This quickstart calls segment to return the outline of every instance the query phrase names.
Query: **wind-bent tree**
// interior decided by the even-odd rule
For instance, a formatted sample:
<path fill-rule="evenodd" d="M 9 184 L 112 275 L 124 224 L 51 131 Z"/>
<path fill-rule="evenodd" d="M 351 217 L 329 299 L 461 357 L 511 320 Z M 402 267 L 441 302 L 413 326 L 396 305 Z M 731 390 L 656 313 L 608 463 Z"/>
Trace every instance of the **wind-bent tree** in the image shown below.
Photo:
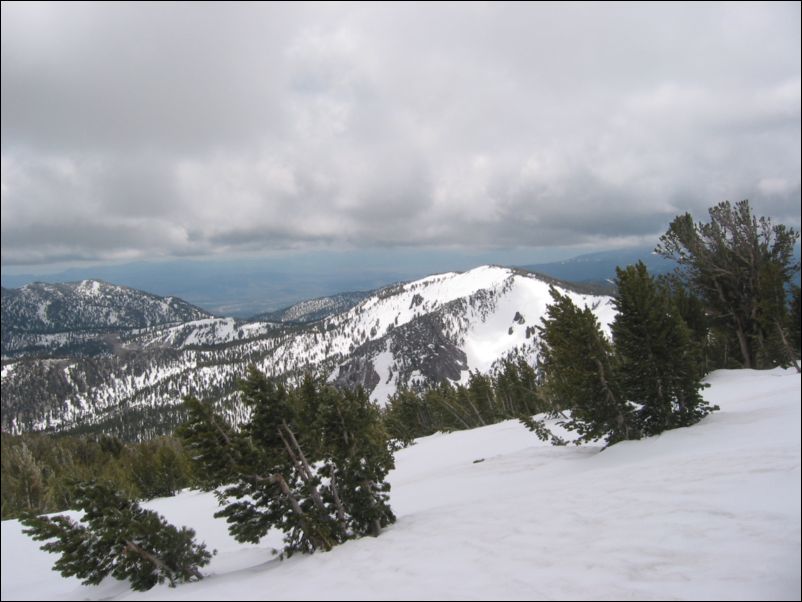
<path fill-rule="evenodd" d="M 550 291 L 553 301 L 549 306 L 540 331 L 542 336 L 542 368 L 544 375 L 544 391 L 556 408 L 571 410 L 571 419 L 565 423 L 566 429 L 578 431 L 581 441 L 590 441 L 604 437 L 609 446 L 621 440 L 640 438 L 640 434 L 636 426 L 633 408 L 626 401 L 620 389 L 614 353 L 611 345 L 602 332 L 597 320 L 589 308 L 580 309 L 569 298 L 552 287 Z"/>
<path fill-rule="evenodd" d="M 185 402 L 189 410 L 189 421 L 178 431 L 206 479 L 206 488 L 223 487 L 218 496 L 224 508 L 215 515 L 225 517 L 231 534 L 239 541 L 257 543 L 272 527 L 284 532 L 284 553 L 326 551 L 345 540 L 369 534 L 378 535 L 380 529 L 396 520 L 388 503 L 389 484 L 384 479 L 394 463 L 379 411 L 370 402 L 364 391 L 342 391 L 307 378 L 298 389 L 288 390 L 251 366 L 247 377 L 239 384 L 243 402 L 251 409 L 251 419 L 237 430 L 229 425 L 205 403 L 190 397 Z"/>
<path fill-rule="evenodd" d="M 27 527 L 23 532 L 40 541 L 47 541 L 41 548 L 49 552 L 62 554 L 53 567 L 66 577 L 73 576 L 81 578 L 86 585 L 96 585 L 109 575 L 120 580 L 129 579 L 133 590 L 147 590 L 167 580 L 173 587 L 176 583 L 202 579 L 199 567 L 208 564 L 212 556 L 206 549 L 205 544 L 196 544 L 194 540 L 195 532 L 185 527 L 178 529 L 168 523 L 155 512 L 143 509 L 136 503 L 126 498 L 108 484 L 89 482 L 77 486 L 75 497 L 76 508 L 85 512 L 80 524 L 63 515 L 54 517 L 29 515 L 20 521 Z"/>
<path fill-rule="evenodd" d="M 725 201 L 709 209 L 710 222 L 696 224 L 688 213 L 675 218 L 656 249 L 659 254 L 677 261 L 688 285 L 704 300 L 706 308 L 720 332 L 733 332 L 743 368 L 761 368 L 794 363 L 792 334 L 788 330 L 787 287 L 800 266 L 793 256 L 794 245 L 799 238 L 799 232 L 783 225 L 773 225 L 768 217 L 754 217 L 748 201 L 744 200 L 735 204 Z"/>

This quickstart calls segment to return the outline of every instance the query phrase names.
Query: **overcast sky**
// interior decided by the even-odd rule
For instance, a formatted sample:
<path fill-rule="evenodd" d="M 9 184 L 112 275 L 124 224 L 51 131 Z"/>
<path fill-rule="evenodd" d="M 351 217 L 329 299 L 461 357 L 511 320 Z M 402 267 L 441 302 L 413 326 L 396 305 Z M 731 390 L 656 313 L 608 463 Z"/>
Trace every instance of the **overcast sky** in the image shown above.
<path fill-rule="evenodd" d="M 46 4 L 2 2 L 2 266 L 17 270 L 86 260 L 111 261 L 174 257 L 217 257 L 301 249 L 356 249 L 445 246 L 457 250 L 566 247 L 597 248 L 653 242 L 677 213 L 690 211 L 702 219 L 706 208 L 722 200 L 750 199 L 760 213 L 798 227 L 800 220 L 800 3 L 670 4 L 339 4 Z"/>

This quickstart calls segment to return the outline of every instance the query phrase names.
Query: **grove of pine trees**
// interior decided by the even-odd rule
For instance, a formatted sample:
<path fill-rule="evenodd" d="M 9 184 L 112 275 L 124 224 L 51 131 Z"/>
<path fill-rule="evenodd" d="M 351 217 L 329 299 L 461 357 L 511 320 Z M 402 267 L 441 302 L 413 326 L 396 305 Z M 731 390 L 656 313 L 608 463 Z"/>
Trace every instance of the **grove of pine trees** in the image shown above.
<path fill-rule="evenodd" d="M 540 394 L 536 369 L 523 357 L 505 358 L 489 376 L 472 371 L 466 384 L 453 384 L 447 381 L 429 387 L 413 389 L 403 387 L 391 397 L 383 410 L 383 419 L 388 432 L 396 445 L 407 445 L 416 438 L 429 435 L 439 431 L 450 431 L 472 429 L 505 420 L 528 416 L 550 410 Z"/>
<path fill-rule="evenodd" d="M 714 410 L 701 396 L 703 372 L 700 361 L 701 349 L 675 303 L 670 288 L 655 281 L 643 263 L 617 270 L 617 291 L 613 301 L 618 313 L 611 326 L 612 342 L 605 337 L 597 320 L 588 308 L 579 309 L 569 297 L 552 288 L 553 303 L 549 306 L 541 328 L 543 393 L 553 407 L 569 412 L 562 425 L 580 434 L 577 443 L 601 439 L 609 446 L 619 441 L 655 435 L 667 430 L 693 424 Z M 543 438 L 546 432 L 541 421 L 524 420 L 524 424 Z"/>
<path fill-rule="evenodd" d="M 792 254 L 800 233 L 783 225 L 773 225 L 768 218 L 754 216 L 747 200 L 733 205 L 726 201 L 710 209 L 710 223 L 694 223 L 689 213 L 675 218 L 656 251 L 678 262 L 676 273 L 659 281 L 653 278 L 642 263 L 617 270 L 615 305 L 618 314 L 611 325 L 612 341 L 607 340 L 590 310 L 576 307 L 568 296 L 552 289 L 553 304 L 549 306 L 540 331 L 542 339 L 542 393 L 553 407 L 571 411 L 563 425 L 580 433 L 580 441 L 601 438 L 609 445 L 621 440 L 657 434 L 665 430 L 693 424 L 715 409 L 701 399 L 702 377 L 715 368 L 730 367 L 734 355 L 739 367 L 754 368 L 795 365 L 799 371 L 799 288 L 791 286 L 791 279 L 801 268 Z M 543 422 L 523 421 L 543 437 Z"/>
<path fill-rule="evenodd" d="M 2 519 L 14 518 L 24 513 L 46 513 L 66 510 L 74 505 L 74 483 L 98 479 L 113 484 L 117 490 L 134 499 L 145 499 L 174 495 L 178 490 L 194 485 L 196 480 L 186 452 L 178 439 L 171 437 L 160 437 L 139 443 L 126 443 L 113 436 L 60 436 L 44 433 L 13 435 L 2 433 L 0 439 L 2 450 L 0 457 L 0 505 Z"/>

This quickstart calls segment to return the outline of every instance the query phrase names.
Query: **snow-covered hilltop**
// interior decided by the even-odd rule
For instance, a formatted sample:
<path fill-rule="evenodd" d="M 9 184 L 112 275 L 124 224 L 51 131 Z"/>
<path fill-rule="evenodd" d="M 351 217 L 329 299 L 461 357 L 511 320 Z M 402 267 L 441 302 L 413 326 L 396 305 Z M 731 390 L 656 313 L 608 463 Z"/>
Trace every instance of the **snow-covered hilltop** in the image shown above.
<path fill-rule="evenodd" d="M 599 454 L 599 446 L 549 447 L 515 421 L 449 434 L 432 435 L 396 453 L 396 469 L 390 473 L 391 505 L 399 520 L 378 537 L 355 540 L 327 552 L 280 561 L 270 551 L 281 546 L 280 534 L 271 532 L 257 545 L 239 544 L 227 534 L 225 520 L 212 518 L 218 508 L 213 494 L 190 491 L 144 504 L 176 524 L 195 528 L 198 540 L 219 551 L 204 572 L 206 579 L 172 589 L 164 585 L 143 593 L 131 592 L 126 584 L 109 579 L 96 587 L 81 586 L 77 578 L 66 579 L 50 569 L 57 556 L 38 550 L 40 544 L 23 535 L 18 520 L 2 521 L 2 599 L 280 600 L 297 599 L 365 600 L 382 599 L 661 600 L 800 600 L 800 376 L 792 370 L 722 370 L 709 375 L 705 399 L 722 408 L 692 427 L 672 430 L 651 438 L 620 443 Z"/>
<path fill-rule="evenodd" d="M 73 353 L 82 346 L 100 345 L 105 335 L 180 323 L 210 317 L 207 312 L 176 297 L 162 297 L 141 291 L 96 280 L 57 284 L 33 283 L 18 289 L 2 289 L 2 353 L 4 357 L 29 353 Z"/>
<path fill-rule="evenodd" d="M 532 354 L 536 343 L 536 330 L 550 300 L 548 280 L 524 271 L 484 265 L 464 273 L 444 273 L 379 290 L 346 311 L 312 323 L 292 324 L 235 321 L 229 318 L 213 319 L 208 317 L 183 324 L 152 328 L 125 338 L 123 349 L 113 356 L 81 360 L 21 362 L 3 378 L 3 429 L 68 428 L 77 424 L 105 425 L 126 423 L 137 429 L 144 418 L 155 424 L 161 414 L 168 425 L 182 397 L 190 393 L 200 397 L 217 399 L 236 420 L 241 410 L 236 400 L 235 382 L 252 362 L 269 375 L 293 378 L 310 371 L 347 386 L 361 385 L 381 404 L 400 386 L 429 382 L 466 380 L 471 370 L 488 372 L 496 361 L 515 353 Z M 582 294 L 557 285 L 579 305 L 590 307 L 605 327 L 615 315 L 609 297 Z"/>
<path fill-rule="evenodd" d="M 349 359 L 338 366 L 331 376 L 332 380 L 365 386 L 375 401 L 381 403 L 401 385 L 407 385 L 416 381 L 465 380 L 470 371 L 488 372 L 496 362 L 517 351 L 525 352 L 534 351 L 535 330 L 550 303 L 549 282 L 533 274 L 496 266 L 483 266 L 467 272 L 439 274 L 391 289 L 368 299 L 349 312 L 333 320 L 348 321 L 366 342 L 359 347 L 349 351 Z M 609 298 L 577 293 L 558 287 L 579 305 L 590 307 L 605 328 L 615 315 Z"/>
<path fill-rule="evenodd" d="M 263 313 L 253 317 L 251 321 L 258 321 L 279 322 L 283 323 L 290 322 L 307 323 L 319 320 L 346 311 L 373 293 L 368 292 L 354 291 L 300 301 L 284 309 Z"/>

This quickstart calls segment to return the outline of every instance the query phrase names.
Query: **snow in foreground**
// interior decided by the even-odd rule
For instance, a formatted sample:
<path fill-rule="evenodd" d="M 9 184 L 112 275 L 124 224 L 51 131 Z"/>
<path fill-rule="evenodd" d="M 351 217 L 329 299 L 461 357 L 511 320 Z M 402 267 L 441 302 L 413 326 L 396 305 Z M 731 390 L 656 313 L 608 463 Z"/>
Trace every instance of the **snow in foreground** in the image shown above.
<path fill-rule="evenodd" d="M 18 521 L 2 522 L 2 599 L 185 599 L 189 600 L 350 599 L 766 599 L 800 599 L 800 376 L 789 371 L 719 371 L 710 376 L 706 398 L 722 408 L 697 425 L 643 441 L 621 443 L 601 453 L 594 447 L 547 447 L 514 421 L 466 432 L 428 437 L 397 454 L 397 468 L 392 474 L 392 504 L 399 521 L 378 537 L 348 543 L 330 552 L 278 561 L 269 552 L 279 539 L 266 539 L 258 546 L 236 544 L 227 534 L 224 523 L 211 518 L 216 503 L 211 495 L 192 492 L 146 504 L 176 524 L 192 526 L 218 555 L 205 570 L 206 580 L 172 589 L 165 586 L 143 593 L 130 592 L 125 585 L 109 579 L 98 587 L 84 587 L 49 570 L 55 557 L 38 550 L 39 544 L 22 535 Z"/>

